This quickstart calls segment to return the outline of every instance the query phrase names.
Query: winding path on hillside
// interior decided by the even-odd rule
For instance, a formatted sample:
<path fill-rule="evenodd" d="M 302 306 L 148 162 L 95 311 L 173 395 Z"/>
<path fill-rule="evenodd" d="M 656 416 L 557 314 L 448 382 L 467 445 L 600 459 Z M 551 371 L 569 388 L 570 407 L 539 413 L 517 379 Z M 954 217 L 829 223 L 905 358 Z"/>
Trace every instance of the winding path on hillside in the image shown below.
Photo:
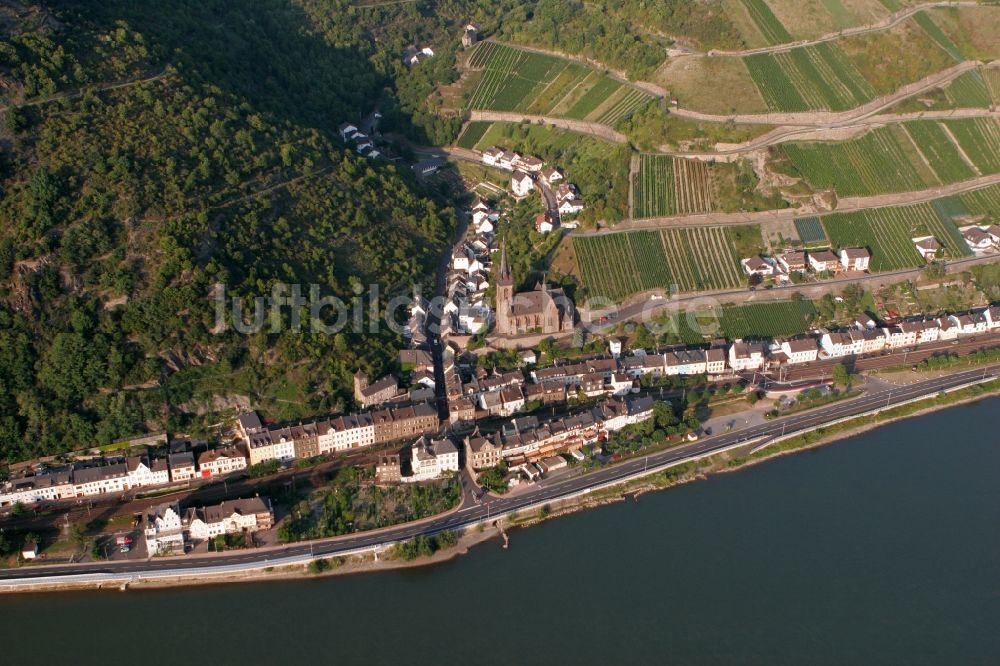
<path fill-rule="evenodd" d="M 37 97 L 18 103 L 12 103 L 5 105 L 0 105 L 0 113 L 10 108 L 20 108 L 37 106 L 60 100 L 76 98 L 88 91 L 100 92 L 130 87 L 152 82 L 162 78 L 168 73 L 168 69 L 165 65 L 159 72 L 142 78 L 110 83 L 98 84 L 82 87 L 72 90 L 64 91 L 41 97 Z"/>

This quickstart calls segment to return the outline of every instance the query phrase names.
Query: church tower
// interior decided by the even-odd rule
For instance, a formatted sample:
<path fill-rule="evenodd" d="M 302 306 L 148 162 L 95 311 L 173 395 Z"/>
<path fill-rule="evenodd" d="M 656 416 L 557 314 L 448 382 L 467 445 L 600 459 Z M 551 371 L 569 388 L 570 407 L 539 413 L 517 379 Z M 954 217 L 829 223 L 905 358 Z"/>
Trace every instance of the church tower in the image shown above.
<path fill-rule="evenodd" d="M 499 334 L 504 335 L 512 334 L 514 326 L 511 320 L 511 314 L 513 298 L 513 283 L 507 259 L 505 239 L 501 244 L 501 253 L 500 266 L 496 284 L 496 312 L 497 330 Z"/>

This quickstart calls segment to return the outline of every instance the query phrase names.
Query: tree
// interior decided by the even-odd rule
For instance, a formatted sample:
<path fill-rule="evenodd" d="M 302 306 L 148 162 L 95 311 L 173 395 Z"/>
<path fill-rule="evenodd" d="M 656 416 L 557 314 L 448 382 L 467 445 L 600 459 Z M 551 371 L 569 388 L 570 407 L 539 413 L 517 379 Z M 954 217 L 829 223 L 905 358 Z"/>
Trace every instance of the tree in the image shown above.
<path fill-rule="evenodd" d="M 747 395 L 747 399 L 750 405 L 755 405 L 758 401 L 760 397 L 758 390 L 751 390 Z"/>
<path fill-rule="evenodd" d="M 845 364 L 841 363 L 834 367 L 832 373 L 832 379 L 835 385 L 849 388 L 852 382 L 852 376 L 850 370 Z"/>

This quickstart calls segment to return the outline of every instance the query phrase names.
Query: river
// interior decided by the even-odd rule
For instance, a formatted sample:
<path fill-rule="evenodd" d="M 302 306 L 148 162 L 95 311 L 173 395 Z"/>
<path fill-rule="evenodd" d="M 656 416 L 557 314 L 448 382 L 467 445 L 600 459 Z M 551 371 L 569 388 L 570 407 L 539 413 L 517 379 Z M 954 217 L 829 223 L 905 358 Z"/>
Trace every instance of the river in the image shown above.
<path fill-rule="evenodd" d="M 0 651 L 6 664 L 105 664 L 125 661 L 144 664 L 278 664 L 309 661 L 313 663 L 434 664 L 457 663 L 689 664 L 1000 663 L 1000 438 L 997 427 L 998 398 L 891 425 L 830 446 L 630 501 L 568 516 L 512 533 L 509 551 L 492 541 L 445 565 L 396 572 L 293 581 L 181 589 L 0 596 Z"/>

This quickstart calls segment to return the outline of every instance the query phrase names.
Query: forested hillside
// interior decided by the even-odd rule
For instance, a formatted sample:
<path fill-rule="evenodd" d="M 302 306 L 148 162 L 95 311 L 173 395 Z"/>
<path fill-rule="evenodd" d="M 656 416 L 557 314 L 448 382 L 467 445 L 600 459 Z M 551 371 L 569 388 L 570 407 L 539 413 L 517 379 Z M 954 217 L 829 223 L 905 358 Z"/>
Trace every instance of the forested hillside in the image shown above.
<path fill-rule="evenodd" d="M 354 285 L 376 282 L 393 293 L 431 282 L 433 268 L 455 225 L 448 201 L 420 188 L 405 167 L 362 159 L 343 147 L 334 129 L 345 120 L 357 121 L 378 106 L 386 111 L 386 129 L 426 140 L 425 130 L 397 91 L 422 88 L 419 81 L 402 81 L 392 43 L 378 50 L 363 24 L 339 11 L 349 4 L 273 0 L 103 0 L 99 2 L 49 2 L 21 7 L 5 4 L 0 17 L 0 77 L 3 111 L 0 217 L 0 458 L 16 459 L 110 441 L 148 429 L 193 427 L 190 400 L 236 392 L 264 401 L 273 416 L 288 418 L 343 407 L 351 372 L 360 366 L 379 373 L 390 365 L 399 342 L 391 334 L 319 336 L 300 334 L 215 335 L 212 284 L 225 283 L 231 295 L 268 295 L 274 282 L 318 284 L 324 293 L 352 297 Z"/>

